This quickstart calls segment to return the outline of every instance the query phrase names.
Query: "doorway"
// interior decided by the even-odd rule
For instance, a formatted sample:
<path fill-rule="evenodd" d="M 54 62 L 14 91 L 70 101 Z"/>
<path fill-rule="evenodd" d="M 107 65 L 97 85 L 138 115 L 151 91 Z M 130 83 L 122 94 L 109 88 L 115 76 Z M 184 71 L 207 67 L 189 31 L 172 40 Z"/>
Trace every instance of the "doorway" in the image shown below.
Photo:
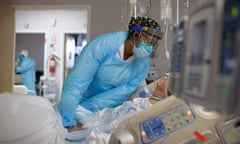
<path fill-rule="evenodd" d="M 45 33 L 16 33 L 15 53 L 15 55 L 16 61 L 19 54 L 22 49 L 26 49 L 29 53 L 29 57 L 30 56 L 34 59 L 36 63 L 35 70 L 36 75 L 36 80 L 35 85 L 36 83 L 36 88 L 37 96 L 39 91 L 39 87 L 40 75 L 41 77 L 44 73 L 44 45 Z M 22 85 L 21 76 L 21 74 L 19 73 L 15 73 L 14 82 L 15 85 Z"/>

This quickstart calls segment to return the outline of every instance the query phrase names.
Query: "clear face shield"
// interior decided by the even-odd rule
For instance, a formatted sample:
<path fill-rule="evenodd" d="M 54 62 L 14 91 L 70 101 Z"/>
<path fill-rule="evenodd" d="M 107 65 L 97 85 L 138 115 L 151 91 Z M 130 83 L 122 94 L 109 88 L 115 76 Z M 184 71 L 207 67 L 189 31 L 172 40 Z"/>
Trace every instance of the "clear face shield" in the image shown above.
<path fill-rule="evenodd" d="M 152 52 L 150 56 L 152 58 L 156 56 L 157 56 L 157 52 L 159 48 L 158 49 L 160 41 L 161 38 L 154 35 L 154 33 L 143 32 L 141 33 L 142 37 L 146 38 L 145 39 L 145 42 L 152 46 Z"/>

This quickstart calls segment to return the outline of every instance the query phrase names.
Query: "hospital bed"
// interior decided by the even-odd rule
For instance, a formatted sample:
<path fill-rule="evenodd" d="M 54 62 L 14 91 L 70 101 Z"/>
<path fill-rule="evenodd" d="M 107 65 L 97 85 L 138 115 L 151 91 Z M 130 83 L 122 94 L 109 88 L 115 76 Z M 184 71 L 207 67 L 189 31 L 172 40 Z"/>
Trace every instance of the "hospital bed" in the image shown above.
<path fill-rule="evenodd" d="M 113 127 L 106 123 L 112 122 L 112 125 L 116 124 L 120 121 L 123 121 L 126 117 L 131 117 L 137 110 L 133 110 L 131 113 L 127 114 L 132 108 L 129 104 L 125 104 L 115 112 L 119 112 L 116 120 L 110 119 L 117 115 L 109 115 L 115 110 L 111 109 L 106 109 L 101 112 L 95 121 L 92 121 L 88 124 L 95 124 L 95 125 L 85 130 L 68 133 L 66 129 L 62 127 L 61 118 L 56 111 L 48 99 L 38 96 L 30 96 L 22 94 L 10 93 L 2 93 L 0 96 L 0 143 L 3 144 L 82 144 L 87 139 L 91 132 L 98 130 L 98 134 L 95 138 L 96 142 L 100 136 L 106 135 L 107 136 L 101 139 L 105 139 L 105 143 L 107 144 L 108 140 L 110 137 L 110 133 Z M 101 117 L 101 123 L 98 123 Z M 130 108 L 125 110 L 126 107 Z M 121 116 L 125 115 L 125 118 Z"/>
<path fill-rule="evenodd" d="M 98 142 L 100 138 L 107 144 L 109 140 L 112 130 L 116 128 L 119 123 L 133 116 L 147 108 L 151 106 L 147 99 L 139 98 L 135 98 L 131 101 L 127 101 L 118 107 L 113 109 L 107 108 L 97 113 L 85 112 L 83 116 L 83 112 L 79 107 L 77 111 L 77 116 L 84 122 L 87 129 L 80 131 L 73 132 L 69 132 L 63 127 L 61 122 L 61 118 L 57 111 L 51 102 L 47 98 L 39 96 L 28 96 L 25 88 L 20 86 L 16 86 L 13 93 L 0 93 L 0 100 L 0 144 L 17 144 L 21 143 L 28 144 L 41 144 L 45 143 L 52 144 L 80 144 L 86 142 L 86 140 L 93 139 Z M 94 139 L 92 136 L 93 133 L 97 136 Z"/>
<path fill-rule="evenodd" d="M 44 98 L 36 96 L 30 96 L 22 94 L 10 93 L 1 93 L 0 96 L 0 143 L 3 144 L 65 144 L 65 129 L 62 127 L 60 118 L 57 114 L 48 100 Z"/>
<path fill-rule="evenodd" d="M 144 101 L 135 100 L 135 105 L 129 101 L 120 106 L 115 109 L 105 109 L 97 113 L 93 113 L 91 112 L 87 113 L 87 120 L 84 121 L 89 124 L 87 129 L 81 131 L 71 132 L 67 132 L 67 129 L 63 128 L 60 115 L 48 99 L 40 96 L 30 96 L 25 94 L 18 91 L 17 93 L 1 93 L 0 96 L 0 144 L 82 144 L 88 139 L 89 141 L 89 135 L 93 134 L 97 135 L 96 136 L 93 141 L 99 141 L 99 139 L 103 140 L 105 144 L 107 144 L 112 130 L 114 128 L 118 125 L 118 123 L 134 115 L 138 112 L 144 110 L 138 104 Z M 83 116 L 81 109 L 78 108 L 77 115 L 79 117 Z M 151 105 L 148 105 L 143 108 L 149 107 Z"/>

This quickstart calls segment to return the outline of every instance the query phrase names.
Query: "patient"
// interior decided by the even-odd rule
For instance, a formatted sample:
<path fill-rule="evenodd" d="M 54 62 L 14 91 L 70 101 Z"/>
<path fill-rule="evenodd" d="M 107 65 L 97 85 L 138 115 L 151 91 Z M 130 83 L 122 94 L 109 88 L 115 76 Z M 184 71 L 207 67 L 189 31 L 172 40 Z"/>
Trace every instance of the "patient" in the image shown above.
<path fill-rule="evenodd" d="M 134 114 L 142 110 L 139 108 L 142 108 L 141 105 L 138 100 L 141 100 L 139 99 L 135 99 L 131 101 L 129 101 L 120 106 L 115 108 L 116 109 L 105 109 L 99 112 L 94 113 L 85 109 L 82 107 L 78 107 L 77 112 L 77 117 L 80 118 L 83 125 L 82 126 L 80 125 L 78 126 L 79 128 L 74 127 L 70 129 L 68 129 L 68 133 L 69 132 L 79 131 L 80 134 L 85 134 L 86 137 L 90 134 L 91 130 L 95 127 L 111 127 L 112 124 L 121 121 L 121 119 L 125 119 L 125 118 Z M 168 82 L 169 78 L 169 76 L 163 76 L 154 83 L 155 85 L 153 88 L 152 92 L 156 97 L 165 98 L 171 95 L 172 94 L 169 88 Z M 159 100 L 153 98 L 149 98 L 149 103 L 154 104 L 158 102 Z M 138 98 L 138 94 L 134 95 L 133 94 L 133 98 Z M 81 130 L 85 131 L 81 133 L 80 130 Z M 144 110 L 145 108 L 141 109 Z M 86 135 L 87 132 L 88 135 Z"/>
<path fill-rule="evenodd" d="M 157 96 L 161 98 L 165 98 L 171 95 L 172 95 L 172 93 L 170 89 L 169 88 L 169 77 L 168 75 L 164 75 L 166 76 L 162 77 L 156 81 L 156 86 L 154 90 L 153 95 Z M 149 98 L 150 103 L 154 104 L 159 100 L 157 100 L 153 98 Z"/>
<path fill-rule="evenodd" d="M 154 87 L 153 95 L 157 96 L 155 97 L 165 98 L 171 95 L 172 93 L 170 89 L 169 88 L 169 76 L 166 75 L 162 77 L 156 81 L 156 85 Z M 68 129 L 68 132 L 81 131 L 79 130 L 84 130 L 88 129 L 83 126 L 79 125 L 77 126 L 79 127 L 73 127 Z M 153 98 L 149 98 L 149 102 L 152 104 L 154 104 L 158 102 L 159 100 Z M 85 114 L 88 115 L 91 117 L 91 116 L 90 112 L 89 114 Z M 134 94 L 133 98 L 135 96 Z M 83 113 L 83 112 L 84 111 L 80 112 Z"/>

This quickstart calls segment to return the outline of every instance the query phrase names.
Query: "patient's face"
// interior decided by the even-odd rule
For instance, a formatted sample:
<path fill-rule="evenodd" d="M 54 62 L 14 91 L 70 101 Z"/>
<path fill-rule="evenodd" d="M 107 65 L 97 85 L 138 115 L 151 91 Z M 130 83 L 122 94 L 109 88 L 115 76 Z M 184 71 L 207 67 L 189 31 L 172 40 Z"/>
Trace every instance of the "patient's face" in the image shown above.
<path fill-rule="evenodd" d="M 154 93 L 155 95 L 159 96 L 166 97 L 171 95 L 171 91 L 169 90 L 169 86 L 168 82 L 169 78 L 168 76 L 164 76 L 164 77 L 159 79 L 158 81 L 157 79 L 156 87 Z"/>

